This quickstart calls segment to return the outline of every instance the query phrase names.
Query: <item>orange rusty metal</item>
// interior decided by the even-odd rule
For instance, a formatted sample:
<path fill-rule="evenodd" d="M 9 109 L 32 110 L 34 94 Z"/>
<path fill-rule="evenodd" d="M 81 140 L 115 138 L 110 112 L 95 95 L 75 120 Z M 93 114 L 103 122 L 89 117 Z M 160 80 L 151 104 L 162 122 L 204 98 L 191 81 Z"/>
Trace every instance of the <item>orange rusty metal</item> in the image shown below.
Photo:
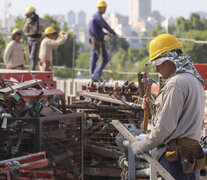
<path fill-rule="evenodd" d="M 3 168 L 0 168 L 0 179 L 10 180 L 11 179 L 9 167 L 7 167 L 8 163 L 15 161 L 18 161 L 20 164 L 19 169 L 21 176 L 22 177 L 18 177 L 17 180 L 25 180 L 33 178 L 37 180 L 54 180 L 54 172 L 52 171 L 43 171 L 39 170 L 35 171 L 35 169 L 37 169 L 48 166 L 48 159 L 47 161 L 45 152 L 39 152 L 41 153 L 37 153 L 20 157 L 15 158 L 2 161 L 0 161 L 0 166 Z"/>
<path fill-rule="evenodd" d="M 7 164 L 10 162 L 17 161 L 20 163 L 20 168 L 25 169 L 35 169 L 47 166 L 48 164 L 48 160 L 46 158 L 45 152 L 39 152 L 41 153 L 37 153 L 29 155 L 24 156 L 11 159 L 2 161 L 0 161 L 0 167 L 5 168 L 7 168 Z"/>
<path fill-rule="evenodd" d="M 11 180 L 10 171 L 9 170 L 4 168 L 0 168 L 0 179 L 3 180 Z"/>
<path fill-rule="evenodd" d="M 52 171 L 39 171 L 41 170 L 34 171 L 30 170 L 20 169 L 21 177 L 22 178 L 17 178 L 17 180 L 19 180 L 26 177 L 35 178 L 42 179 L 46 180 L 45 179 L 49 180 L 53 180 L 54 178 L 54 172 Z"/>

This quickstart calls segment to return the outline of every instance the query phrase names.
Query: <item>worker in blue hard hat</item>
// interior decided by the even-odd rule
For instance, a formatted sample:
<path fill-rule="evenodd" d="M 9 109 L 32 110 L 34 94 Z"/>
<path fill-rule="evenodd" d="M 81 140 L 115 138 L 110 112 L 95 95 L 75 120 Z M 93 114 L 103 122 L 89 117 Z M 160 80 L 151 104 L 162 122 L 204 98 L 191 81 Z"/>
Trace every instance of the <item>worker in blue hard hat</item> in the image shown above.
<path fill-rule="evenodd" d="M 91 45 L 91 50 L 90 69 L 90 76 L 92 80 L 93 81 L 97 82 L 102 80 L 101 78 L 103 69 L 104 69 L 107 64 L 109 60 L 109 58 L 104 41 L 104 38 L 105 34 L 103 31 L 103 29 L 107 30 L 110 34 L 116 36 L 117 39 L 118 37 L 118 36 L 114 30 L 112 29 L 111 28 L 103 18 L 102 16 L 106 11 L 107 7 L 107 3 L 104 1 L 102 0 L 97 2 L 97 7 L 98 11 L 93 15 L 89 23 L 88 32 L 89 30 L 90 39 L 89 37 L 89 42 Z M 99 65 L 98 66 L 96 65 L 100 55 L 101 59 L 101 61 Z"/>

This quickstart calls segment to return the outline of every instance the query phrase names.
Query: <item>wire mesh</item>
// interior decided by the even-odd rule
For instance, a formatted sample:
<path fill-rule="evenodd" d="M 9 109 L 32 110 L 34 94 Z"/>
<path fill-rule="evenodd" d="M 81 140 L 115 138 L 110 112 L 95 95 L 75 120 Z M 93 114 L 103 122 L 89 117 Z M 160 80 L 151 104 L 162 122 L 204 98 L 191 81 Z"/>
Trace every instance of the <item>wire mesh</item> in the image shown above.
<path fill-rule="evenodd" d="M 118 160 L 122 153 L 117 146 L 116 141 L 116 136 L 118 132 L 111 123 L 112 120 L 117 119 L 123 123 L 131 124 L 135 124 L 136 127 L 140 128 L 142 113 L 142 111 L 138 110 L 114 110 L 86 109 L 81 109 L 80 112 L 84 112 L 86 115 L 86 119 L 84 123 L 83 122 L 84 128 L 84 134 L 83 132 L 84 138 L 84 179 L 91 179 L 95 178 L 104 179 L 109 179 L 111 180 L 120 179 L 121 171 L 118 164 Z"/>
<path fill-rule="evenodd" d="M 43 151 L 45 151 L 48 159 L 50 163 L 46 169 L 50 169 L 55 171 L 56 175 L 56 179 L 66 179 L 66 176 L 72 179 L 81 179 L 82 171 L 82 124 L 84 116 L 82 113 L 72 113 L 68 114 L 64 114 L 52 116 L 29 119 L 20 120 L 10 119 L 8 122 L 8 127 L 5 131 L 1 129 L 0 135 L 1 134 L 0 153 L 2 160 L 33 153 Z M 19 145 L 18 152 L 15 153 L 16 148 L 18 143 Z M 20 137 L 22 131 L 22 136 L 20 143 Z"/>

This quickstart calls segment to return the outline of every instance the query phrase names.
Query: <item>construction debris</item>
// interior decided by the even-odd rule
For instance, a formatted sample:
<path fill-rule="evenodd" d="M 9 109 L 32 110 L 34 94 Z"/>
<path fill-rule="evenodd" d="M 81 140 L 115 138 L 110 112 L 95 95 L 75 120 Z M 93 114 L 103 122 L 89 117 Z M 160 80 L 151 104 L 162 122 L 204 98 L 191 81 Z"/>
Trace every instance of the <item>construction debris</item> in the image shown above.
<path fill-rule="evenodd" d="M 1 141 L 0 146 L 0 158 L 1 160 L 18 157 L 37 152 L 46 151 L 48 159 L 43 162 L 44 166 L 48 165 L 48 167 L 53 172 L 49 171 L 46 173 L 39 170 L 34 172 L 27 168 L 25 169 L 20 169 L 20 173 L 21 177 L 34 177 L 53 179 L 53 174 L 55 178 L 62 179 L 80 179 L 82 170 L 81 163 L 82 157 L 81 153 L 82 143 L 82 135 L 81 126 L 83 121 L 84 115 L 80 113 L 73 113 L 69 110 L 66 110 L 65 101 L 65 95 L 62 91 L 55 89 L 46 89 L 41 86 L 41 80 L 34 79 L 32 80 L 21 83 L 5 80 L 2 81 L 2 89 L 0 89 L 0 112 L 1 122 L 0 137 Z M 0 172 L 9 178 L 6 179 L 12 178 L 7 170 L 3 169 Z M 16 167 L 18 164 L 11 164 L 11 167 Z"/>
<path fill-rule="evenodd" d="M 141 128 L 141 122 L 143 118 L 143 111 L 141 107 L 142 98 L 138 96 L 138 87 L 133 83 L 127 81 L 123 85 L 119 85 L 119 83 L 112 84 L 104 83 L 95 83 L 83 84 L 82 87 L 83 91 L 79 93 L 79 100 L 71 104 L 66 106 L 66 107 L 78 112 L 82 112 L 86 114 L 86 120 L 83 127 L 84 145 L 84 178 L 87 179 L 99 178 L 108 179 L 120 179 L 122 171 L 118 164 L 118 159 L 123 156 L 123 152 L 117 147 L 116 141 L 116 137 L 118 132 L 110 122 L 114 119 L 118 119 L 124 123 L 134 124 L 137 128 Z"/>
<path fill-rule="evenodd" d="M 45 152 L 39 152 L 41 153 L 37 153 L 19 157 L 2 161 L 0 161 L 0 179 L 3 180 L 10 180 L 15 179 L 19 180 L 28 179 L 33 179 L 33 178 L 41 180 L 45 179 L 49 180 L 53 180 L 54 178 L 54 173 L 55 172 L 51 171 L 40 170 L 40 168 L 47 167 L 48 165 L 48 160 L 46 157 L 46 156 Z"/>
<path fill-rule="evenodd" d="M 151 173 L 149 163 L 143 159 L 136 159 L 132 152 L 126 148 L 129 143 L 119 133 L 111 123 L 115 119 L 119 120 L 135 136 L 143 133 L 142 127 L 144 112 L 141 106 L 143 96 L 147 88 L 146 82 L 142 82 L 143 77 L 148 78 L 148 73 L 138 74 L 140 86 L 135 83 L 127 81 L 124 83 L 90 83 L 82 85 L 82 90 L 77 98 L 71 97 L 68 105 L 65 101 L 65 95 L 62 91 L 44 86 L 41 80 L 33 79 L 21 83 L 17 81 L 1 78 L 0 87 L 0 116 L 1 120 L 0 139 L 1 140 L 0 147 L 0 163 L 0 179 L 12 179 L 15 175 L 19 175 L 18 179 L 27 179 L 34 176 L 40 179 L 76 180 L 81 179 L 91 180 L 95 179 L 114 180 L 136 177 L 148 178 Z M 42 152 L 46 152 L 47 158 L 40 159 L 44 166 L 44 171 L 35 168 L 42 166 L 35 162 L 33 165 L 35 158 L 30 161 L 28 166 L 23 167 L 26 162 L 23 164 L 21 160 L 23 156 L 32 157 L 34 153 Z M 9 164 L 10 169 L 4 164 L 14 159 L 16 160 Z M 206 138 L 203 138 L 203 147 L 207 147 L 206 142 Z M 46 155 L 40 153 L 42 158 Z M 28 168 L 32 163 L 32 169 Z M 19 157 L 20 163 L 16 162 Z"/>

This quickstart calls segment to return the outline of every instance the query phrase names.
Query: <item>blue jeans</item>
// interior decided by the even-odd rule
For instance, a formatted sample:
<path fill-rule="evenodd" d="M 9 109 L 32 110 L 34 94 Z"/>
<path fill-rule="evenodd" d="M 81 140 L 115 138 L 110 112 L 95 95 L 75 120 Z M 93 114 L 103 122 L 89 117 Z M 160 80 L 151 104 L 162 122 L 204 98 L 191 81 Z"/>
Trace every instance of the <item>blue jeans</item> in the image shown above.
<path fill-rule="evenodd" d="M 159 161 L 162 166 L 177 180 L 200 180 L 200 171 L 195 171 L 192 173 L 183 173 L 181 167 L 181 166 L 179 161 L 171 162 L 167 161 L 167 159 L 165 157 L 165 152 L 161 157 Z"/>
<path fill-rule="evenodd" d="M 36 68 L 38 60 L 38 55 L 39 45 L 37 41 L 33 40 L 28 40 L 27 43 L 27 50 L 30 63 L 30 66 L 31 70 L 36 70 Z"/>
<path fill-rule="evenodd" d="M 107 52 L 105 44 L 103 42 L 102 46 L 103 62 L 100 62 L 98 66 L 96 66 L 97 62 L 99 58 L 100 54 L 98 51 L 93 49 L 93 46 L 91 46 L 91 52 L 90 67 L 90 77 L 93 77 L 91 76 L 96 75 L 100 77 L 102 76 L 102 72 L 105 67 L 109 61 L 109 57 Z"/>

